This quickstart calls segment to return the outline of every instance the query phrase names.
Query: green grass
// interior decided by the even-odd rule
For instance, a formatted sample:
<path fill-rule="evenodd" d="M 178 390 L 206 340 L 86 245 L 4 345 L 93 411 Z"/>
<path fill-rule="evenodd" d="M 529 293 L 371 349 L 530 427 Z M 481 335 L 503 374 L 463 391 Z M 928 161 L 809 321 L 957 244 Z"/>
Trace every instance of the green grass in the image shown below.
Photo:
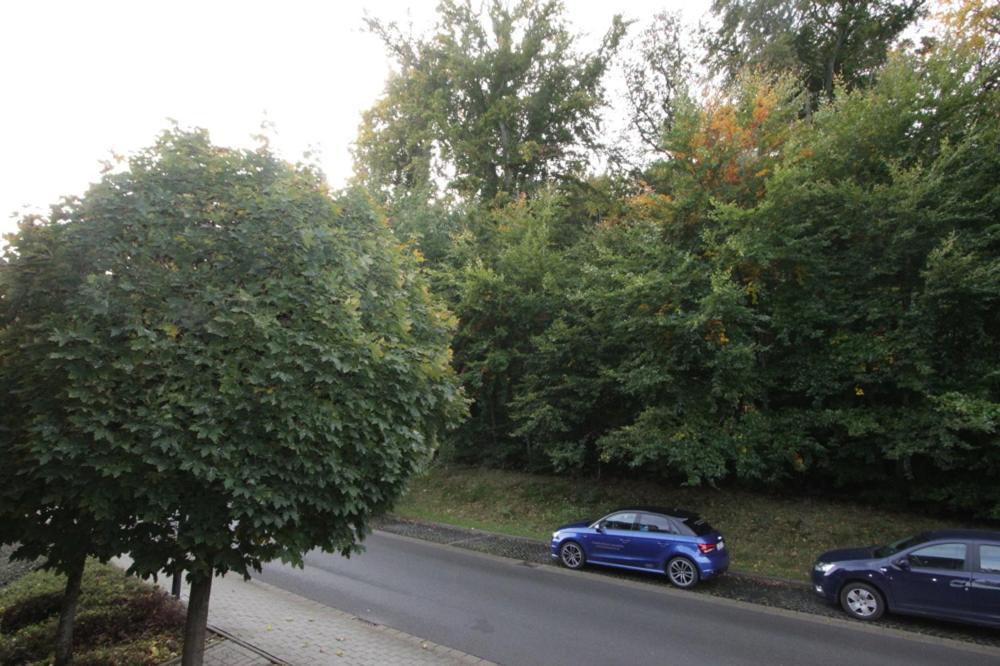
<path fill-rule="evenodd" d="M 74 634 L 74 666 L 123 666 L 159 664 L 178 656 L 181 645 L 185 609 L 178 602 L 148 584 L 127 576 L 118 568 L 89 561 L 82 582 Z M 0 664 L 8 666 L 52 664 L 53 648 L 61 598 L 66 582 L 65 576 L 37 570 L 0 589 Z"/>
<path fill-rule="evenodd" d="M 833 548 L 884 543 L 922 530 L 946 527 L 977 527 L 973 524 L 960 524 L 913 513 L 892 512 L 873 507 L 825 499 L 785 497 L 735 490 L 666 486 L 645 482 L 580 480 L 474 468 L 435 467 L 411 483 L 408 493 L 398 502 L 394 512 L 398 516 L 548 540 L 555 527 L 575 520 L 599 517 L 618 506 L 633 504 L 676 506 L 697 511 L 726 536 L 733 570 L 800 580 L 806 580 L 817 554 Z"/>

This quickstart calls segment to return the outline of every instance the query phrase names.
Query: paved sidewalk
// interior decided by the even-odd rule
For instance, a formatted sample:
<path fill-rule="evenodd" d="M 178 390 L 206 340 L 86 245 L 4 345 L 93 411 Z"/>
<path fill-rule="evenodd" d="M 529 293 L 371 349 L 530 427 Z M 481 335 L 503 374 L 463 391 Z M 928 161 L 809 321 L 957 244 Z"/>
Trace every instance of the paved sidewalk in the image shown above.
<path fill-rule="evenodd" d="M 398 666 L 491 664 L 486 661 L 381 625 L 375 625 L 351 615 L 258 581 L 244 581 L 241 577 L 230 575 L 214 578 L 209 608 L 209 627 L 228 639 L 207 648 L 205 656 L 205 666 L 262 666 L 270 664 L 305 666 L 333 664 L 351 666 Z M 169 590 L 170 579 L 162 576 L 158 583 Z M 185 582 L 181 597 L 186 603 L 189 588 Z M 119 566 L 128 567 L 128 560 L 118 560 Z"/>

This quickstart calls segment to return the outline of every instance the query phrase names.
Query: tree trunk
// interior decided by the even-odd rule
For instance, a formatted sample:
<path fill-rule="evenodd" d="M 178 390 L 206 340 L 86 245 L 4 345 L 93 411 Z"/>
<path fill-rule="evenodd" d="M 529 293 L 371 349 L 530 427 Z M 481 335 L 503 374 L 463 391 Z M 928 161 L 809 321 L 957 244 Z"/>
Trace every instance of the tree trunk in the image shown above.
<path fill-rule="evenodd" d="M 85 555 L 81 555 L 71 566 L 63 599 L 55 643 L 55 666 L 66 666 L 71 662 L 73 645 L 73 634 L 76 611 L 80 594 L 82 577 L 85 565 Z"/>
<path fill-rule="evenodd" d="M 507 194 L 513 194 L 512 153 L 511 139 L 510 132 L 505 122 L 501 121 L 499 125 L 499 129 L 501 138 L 501 148 L 499 158 L 501 162 L 502 176 L 504 192 Z"/>
<path fill-rule="evenodd" d="M 823 89 L 828 101 L 833 100 L 834 96 L 833 85 L 838 63 L 841 58 L 841 51 L 849 33 L 852 31 L 851 16 L 844 16 L 848 9 L 842 8 L 837 23 L 837 33 L 836 41 L 833 47 L 826 64 L 823 85 Z"/>
<path fill-rule="evenodd" d="M 185 627 L 182 657 L 182 666 L 202 666 L 207 629 L 208 612 L 212 581 L 212 574 L 197 574 L 191 582 Z"/>

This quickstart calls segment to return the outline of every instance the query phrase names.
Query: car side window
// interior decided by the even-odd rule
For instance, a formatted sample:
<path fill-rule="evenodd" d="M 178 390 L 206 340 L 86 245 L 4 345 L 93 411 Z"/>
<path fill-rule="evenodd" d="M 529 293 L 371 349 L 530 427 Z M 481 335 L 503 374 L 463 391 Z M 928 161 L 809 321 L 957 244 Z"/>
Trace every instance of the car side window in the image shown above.
<path fill-rule="evenodd" d="M 633 530 L 638 515 L 634 512 L 620 512 L 607 517 L 603 522 L 604 529 L 617 530 Z"/>
<path fill-rule="evenodd" d="M 919 549 L 910 553 L 908 557 L 911 566 L 915 568 L 923 568 L 953 570 L 963 570 L 965 566 L 966 552 L 967 548 L 965 544 L 951 543 L 947 544 L 939 544 Z"/>
<path fill-rule="evenodd" d="M 663 516 L 654 514 L 647 514 L 645 513 L 640 515 L 639 526 L 639 530 L 646 532 L 653 532 L 670 534 L 676 532 L 671 520 Z"/>
<path fill-rule="evenodd" d="M 1000 546 L 984 545 L 979 546 L 979 570 L 986 573 L 1000 574 Z"/>

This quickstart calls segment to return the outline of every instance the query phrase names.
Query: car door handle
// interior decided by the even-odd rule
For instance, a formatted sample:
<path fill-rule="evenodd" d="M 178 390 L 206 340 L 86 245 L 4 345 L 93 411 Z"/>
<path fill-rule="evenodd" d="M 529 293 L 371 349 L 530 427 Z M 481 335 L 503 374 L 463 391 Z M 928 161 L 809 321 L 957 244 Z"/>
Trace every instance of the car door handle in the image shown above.
<path fill-rule="evenodd" d="M 950 580 L 950 586 L 954 588 L 965 588 L 967 589 L 970 585 L 969 581 L 957 580 Z"/>

